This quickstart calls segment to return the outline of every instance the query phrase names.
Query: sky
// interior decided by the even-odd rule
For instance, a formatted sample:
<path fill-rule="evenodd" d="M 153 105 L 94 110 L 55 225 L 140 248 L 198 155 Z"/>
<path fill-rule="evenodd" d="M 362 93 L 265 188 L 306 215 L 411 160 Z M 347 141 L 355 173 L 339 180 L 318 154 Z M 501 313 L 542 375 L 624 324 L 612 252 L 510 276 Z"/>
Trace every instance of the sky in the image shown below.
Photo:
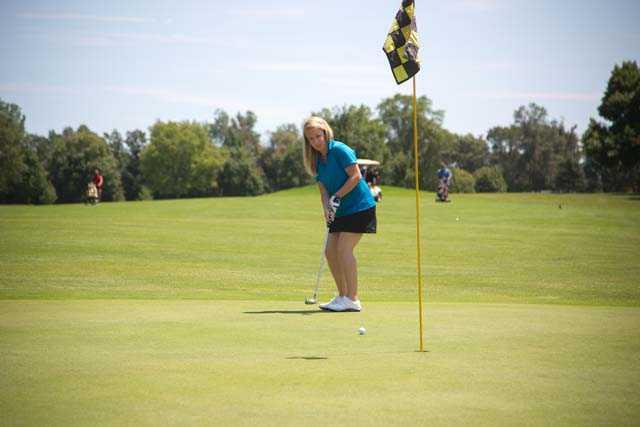
<path fill-rule="evenodd" d="M 290 0 L 224 1 L 177 0 L 79 1 L 0 0 L 0 99 L 19 105 L 26 117 L 27 131 L 41 135 L 84 124 L 96 132 L 146 130 L 158 120 L 192 120 L 211 123 L 217 108 L 233 115 L 251 110 L 258 116 L 257 128 L 266 144 L 269 132 L 288 122 L 299 126 L 313 111 L 347 105 L 367 105 L 375 112 L 380 101 L 397 93 L 412 94 L 411 81 L 397 86 L 381 47 L 401 0 L 323 1 Z M 598 118 L 597 110 L 613 67 L 625 60 L 640 61 L 640 0 L 457 0 L 437 1 L 415 0 L 422 68 L 416 79 L 418 95 L 432 99 L 434 108 L 445 112 L 444 128 L 460 134 L 485 135 L 491 127 L 511 125 L 516 108 L 534 102 L 546 108 L 550 119 L 559 119 L 582 134 L 591 118 Z"/>

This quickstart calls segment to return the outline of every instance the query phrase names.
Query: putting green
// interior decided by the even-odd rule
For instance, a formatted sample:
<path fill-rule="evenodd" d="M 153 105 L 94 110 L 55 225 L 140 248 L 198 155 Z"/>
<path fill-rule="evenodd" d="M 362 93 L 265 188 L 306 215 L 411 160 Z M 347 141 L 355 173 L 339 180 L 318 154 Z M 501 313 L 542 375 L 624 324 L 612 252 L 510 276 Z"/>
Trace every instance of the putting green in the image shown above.
<path fill-rule="evenodd" d="M 418 353 L 417 309 L 414 303 L 367 303 L 363 313 L 322 313 L 300 302 L 238 301 L 148 301 L 132 300 L 0 301 L 0 413 L 13 424 L 57 425 L 78 424 L 234 424 L 260 425 L 341 424 L 468 424 L 479 425 L 514 424 L 547 425 L 551 424 L 634 425 L 640 416 L 640 339 L 640 309 L 633 307 L 601 307 L 512 304 L 427 304 L 426 353 Z M 368 332 L 360 337 L 356 331 L 362 324 Z"/>

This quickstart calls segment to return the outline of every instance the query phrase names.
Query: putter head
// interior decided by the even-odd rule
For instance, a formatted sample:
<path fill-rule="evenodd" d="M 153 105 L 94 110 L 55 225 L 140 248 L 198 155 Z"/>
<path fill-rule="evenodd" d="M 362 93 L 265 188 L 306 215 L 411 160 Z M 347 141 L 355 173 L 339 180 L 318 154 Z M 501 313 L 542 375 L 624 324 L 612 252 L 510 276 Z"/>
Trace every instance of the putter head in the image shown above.
<path fill-rule="evenodd" d="M 308 305 L 315 305 L 317 303 L 317 299 L 314 297 L 310 298 L 305 298 L 305 304 Z"/>

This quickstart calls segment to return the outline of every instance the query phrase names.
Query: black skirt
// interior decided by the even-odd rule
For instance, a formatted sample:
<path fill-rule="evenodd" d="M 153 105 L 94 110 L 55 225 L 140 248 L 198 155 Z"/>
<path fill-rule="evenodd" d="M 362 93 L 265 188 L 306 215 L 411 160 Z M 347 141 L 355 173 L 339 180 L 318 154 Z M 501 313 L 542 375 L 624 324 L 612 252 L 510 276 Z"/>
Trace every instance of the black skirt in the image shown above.
<path fill-rule="evenodd" d="M 329 232 L 332 233 L 340 232 L 361 233 L 376 233 L 377 224 L 376 213 L 376 206 L 372 207 L 372 208 L 352 214 L 335 218 L 334 222 L 330 225 Z"/>

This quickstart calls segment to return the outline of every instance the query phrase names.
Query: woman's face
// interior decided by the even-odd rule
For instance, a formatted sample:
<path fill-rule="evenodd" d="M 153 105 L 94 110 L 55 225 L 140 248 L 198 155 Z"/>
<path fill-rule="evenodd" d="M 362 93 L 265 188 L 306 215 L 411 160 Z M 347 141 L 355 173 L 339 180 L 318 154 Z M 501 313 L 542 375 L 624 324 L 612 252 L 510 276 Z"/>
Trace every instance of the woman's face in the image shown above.
<path fill-rule="evenodd" d="M 324 152 L 326 148 L 326 141 L 325 134 L 323 130 L 318 128 L 309 128 L 305 130 L 305 135 L 310 144 L 316 151 L 320 152 Z"/>

